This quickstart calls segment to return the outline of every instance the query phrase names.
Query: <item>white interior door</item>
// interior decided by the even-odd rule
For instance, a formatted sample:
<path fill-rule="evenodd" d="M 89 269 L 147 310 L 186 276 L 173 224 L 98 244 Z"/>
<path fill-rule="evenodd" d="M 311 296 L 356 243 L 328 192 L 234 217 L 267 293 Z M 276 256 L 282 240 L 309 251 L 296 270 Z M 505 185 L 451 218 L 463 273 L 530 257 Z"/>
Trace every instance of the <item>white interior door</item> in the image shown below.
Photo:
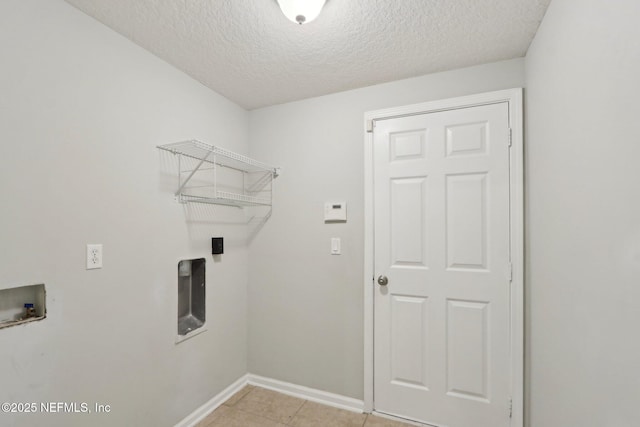
<path fill-rule="evenodd" d="M 374 132 L 374 272 L 388 279 L 387 285 L 374 285 L 374 410 L 438 426 L 457 427 L 498 427 L 510 425 L 510 290 L 509 119 L 508 102 L 376 121 Z"/>

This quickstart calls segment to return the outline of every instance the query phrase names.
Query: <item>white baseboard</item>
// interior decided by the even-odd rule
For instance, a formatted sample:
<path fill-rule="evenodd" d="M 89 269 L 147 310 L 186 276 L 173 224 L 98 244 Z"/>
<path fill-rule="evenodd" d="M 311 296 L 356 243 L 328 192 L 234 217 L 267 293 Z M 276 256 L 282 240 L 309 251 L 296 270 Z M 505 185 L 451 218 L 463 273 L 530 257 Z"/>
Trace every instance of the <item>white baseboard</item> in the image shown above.
<path fill-rule="evenodd" d="M 322 404 L 359 413 L 363 413 L 364 407 L 364 401 L 328 392 L 310 388 L 269 378 L 248 374 L 248 383 L 254 385 L 292 396 Z"/>
<path fill-rule="evenodd" d="M 194 426 L 203 419 L 210 413 L 216 409 L 237 392 L 241 390 L 244 386 L 248 384 L 248 379 L 249 375 L 245 374 L 240 378 L 226 388 L 186 417 L 178 423 L 175 427 L 190 427 Z"/>
<path fill-rule="evenodd" d="M 355 412 L 362 413 L 364 408 L 364 401 L 324 391 L 251 374 L 245 374 L 240 378 L 179 422 L 175 427 L 193 427 L 237 392 L 241 390 L 245 385 L 249 384 L 268 389 L 288 395 L 326 405 Z"/>

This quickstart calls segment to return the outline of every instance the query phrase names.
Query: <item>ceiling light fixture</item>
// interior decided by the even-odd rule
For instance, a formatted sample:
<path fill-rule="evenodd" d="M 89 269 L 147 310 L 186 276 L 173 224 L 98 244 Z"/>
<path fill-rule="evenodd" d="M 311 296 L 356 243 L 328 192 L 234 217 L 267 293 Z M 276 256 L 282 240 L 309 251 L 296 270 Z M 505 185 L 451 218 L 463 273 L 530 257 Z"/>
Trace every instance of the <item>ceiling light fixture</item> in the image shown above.
<path fill-rule="evenodd" d="M 290 20 L 295 23 L 301 24 L 310 22 L 317 18 L 321 11 L 326 1 L 327 0 L 277 0 L 278 3 L 284 15 Z"/>

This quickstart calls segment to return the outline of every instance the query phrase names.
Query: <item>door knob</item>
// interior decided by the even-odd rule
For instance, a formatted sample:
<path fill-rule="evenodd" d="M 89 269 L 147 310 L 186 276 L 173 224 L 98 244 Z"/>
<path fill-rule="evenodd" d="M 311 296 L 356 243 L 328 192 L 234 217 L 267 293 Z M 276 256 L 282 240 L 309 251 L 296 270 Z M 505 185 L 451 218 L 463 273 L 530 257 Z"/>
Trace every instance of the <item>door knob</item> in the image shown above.
<path fill-rule="evenodd" d="M 378 284 L 382 286 L 386 286 L 388 283 L 388 278 L 385 276 L 381 276 L 383 275 L 379 276 L 377 280 Z"/>

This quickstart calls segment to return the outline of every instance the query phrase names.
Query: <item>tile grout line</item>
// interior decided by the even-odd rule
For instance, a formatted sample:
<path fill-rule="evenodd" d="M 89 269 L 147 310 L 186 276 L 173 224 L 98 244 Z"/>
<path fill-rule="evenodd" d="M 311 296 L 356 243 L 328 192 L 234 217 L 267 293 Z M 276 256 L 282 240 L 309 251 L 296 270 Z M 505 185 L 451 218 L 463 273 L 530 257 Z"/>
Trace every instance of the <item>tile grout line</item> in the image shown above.
<path fill-rule="evenodd" d="M 200 427 L 207 427 L 215 425 L 220 426 L 220 419 L 227 417 L 234 411 L 250 415 L 260 419 L 266 424 L 273 423 L 283 427 L 294 427 L 296 418 L 301 412 L 305 405 L 309 404 L 313 401 L 297 398 L 303 402 L 290 417 L 287 421 L 274 418 L 242 409 L 238 408 L 241 404 L 250 394 L 254 393 L 258 390 L 266 390 L 277 394 L 278 395 L 288 396 L 287 394 L 278 392 L 278 391 L 266 389 L 258 386 L 253 386 L 250 390 L 245 393 L 231 405 L 227 404 L 235 395 L 231 396 L 227 401 L 223 402 L 221 406 L 224 406 L 231 411 L 229 414 L 221 415 L 221 417 L 213 420 L 205 426 Z M 371 414 L 362 413 L 364 416 L 362 423 L 359 427 L 366 427 L 371 424 L 368 423 Z M 401 422 L 400 426 L 404 426 L 411 427 L 411 424 L 406 424 L 398 420 L 394 420 L 394 422 Z M 326 406 L 329 410 L 331 405 L 326 405 L 319 403 L 322 406 Z M 428 427 L 427 425 L 421 424 L 413 424 L 424 427 Z M 374 422 L 372 417 L 372 423 Z"/>
<path fill-rule="evenodd" d="M 289 422 L 286 423 L 287 426 L 291 426 L 291 422 L 293 422 L 293 421 L 296 416 L 302 409 L 306 404 L 309 401 L 305 400 L 304 400 L 302 404 L 298 409 L 293 415 L 289 421 Z"/>
<path fill-rule="evenodd" d="M 241 412 L 258 417 L 262 419 L 280 424 L 286 426 L 292 426 L 290 424 L 298 413 L 302 408 L 307 401 L 307 400 L 299 399 L 304 401 L 288 421 L 283 421 L 279 419 L 272 418 L 261 414 L 257 414 L 253 412 L 238 408 L 238 404 L 243 400 L 250 394 L 256 390 L 269 390 L 258 386 L 254 386 L 251 390 L 242 396 L 234 405 L 228 407 L 240 412 Z M 271 390 L 269 391 L 286 396 L 287 395 Z"/>
<path fill-rule="evenodd" d="M 265 420 L 274 421 L 269 418 L 247 411 L 238 408 L 239 403 L 244 400 L 247 396 L 253 392 L 257 388 L 253 387 L 244 394 L 236 401 L 231 405 L 228 404 L 229 400 L 230 400 L 235 396 L 232 396 L 223 403 L 223 405 L 230 409 L 230 410 L 240 412 L 257 417 Z M 241 389 L 238 393 L 243 391 Z"/>

